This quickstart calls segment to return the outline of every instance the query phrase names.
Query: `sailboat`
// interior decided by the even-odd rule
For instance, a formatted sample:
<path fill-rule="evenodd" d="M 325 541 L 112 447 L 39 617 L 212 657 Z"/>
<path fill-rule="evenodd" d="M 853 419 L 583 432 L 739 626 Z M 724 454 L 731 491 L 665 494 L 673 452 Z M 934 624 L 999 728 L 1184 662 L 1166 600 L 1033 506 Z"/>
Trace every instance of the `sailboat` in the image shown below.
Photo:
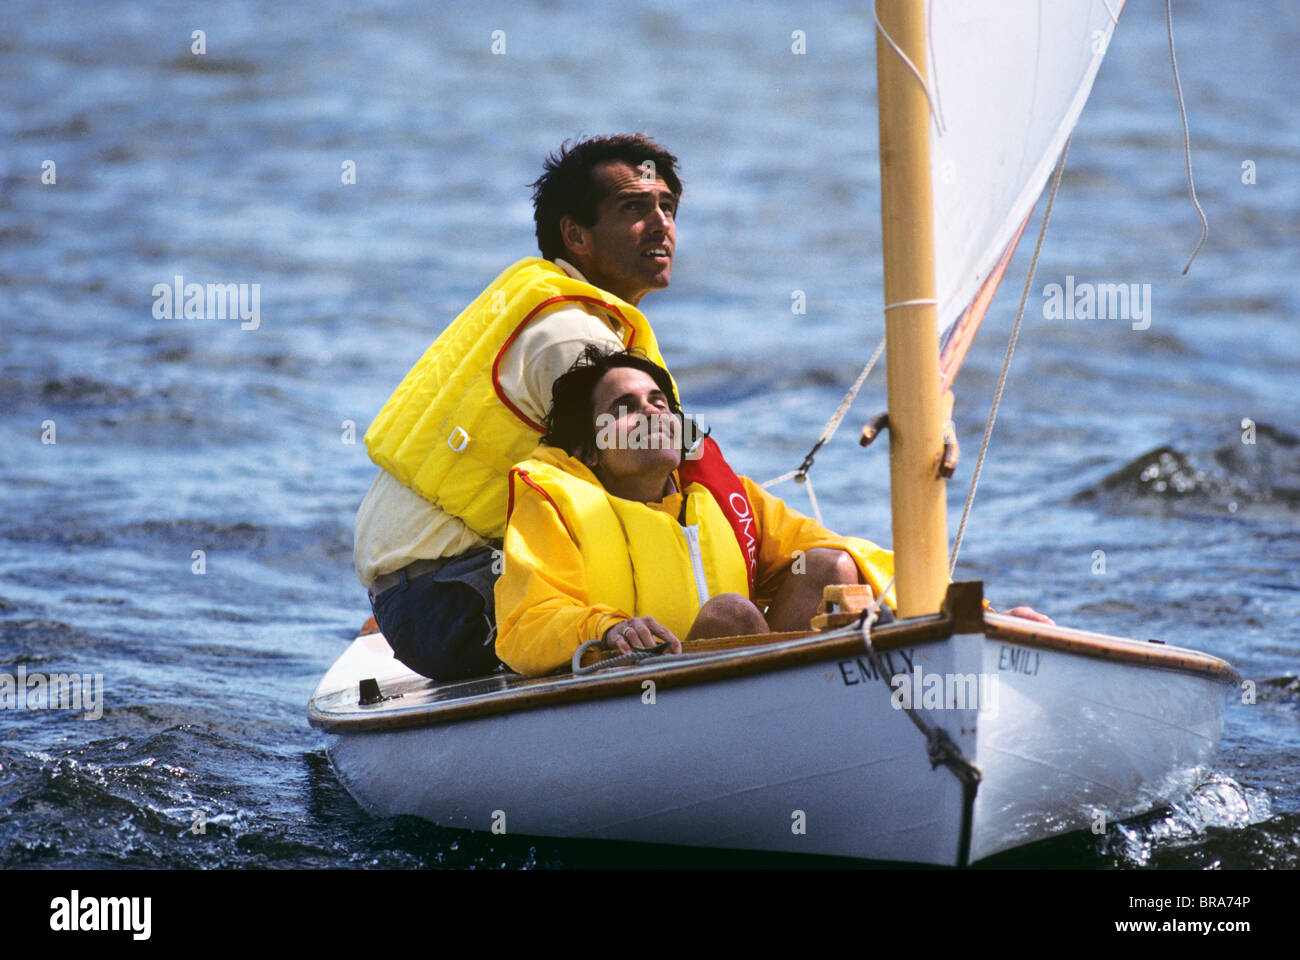
<path fill-rule="evenodd" d="M 897 620 L 878 622 L 879 603 L 833 587 L 818 630 L 687 642 L 683 654 L 597 669 L 604 656 L 592 650 L 575 672 L 536 678 L 505 674 L 445 685 L 420 677 L 398 663 L 379 632 L 365 629 L 320 681 L 309 707 L 310 722 L 330 735 L 329 756 L 340 780 L 366 810 L 381 817 L 409 813 L 449 827 L 552 837 L 609 839 L 963 866 L 1025 843 L 1138 815 L 1188 794 L 1208 773 L 1220 737 L 1227 694 L 1241 682 L 1231 665 L 1205 653 L 1156 642 L 1140 642 L 993 613 L 985 608 L 981 583 L 950 583 L 945 495 L 945 425 L 953 377 L 1085 104 L 1123 3 L 1104 0 L 1001 0 L 996 4 L 943 0 L 881 0 L 876 6 L 889 435 Z"/>

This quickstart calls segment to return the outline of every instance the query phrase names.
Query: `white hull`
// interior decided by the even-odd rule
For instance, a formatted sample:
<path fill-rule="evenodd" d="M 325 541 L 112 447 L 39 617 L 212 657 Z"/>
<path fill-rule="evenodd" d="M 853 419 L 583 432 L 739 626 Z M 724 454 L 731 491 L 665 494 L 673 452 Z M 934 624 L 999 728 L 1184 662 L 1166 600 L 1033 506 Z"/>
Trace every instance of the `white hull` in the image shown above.
<path fill-rule="evenodd" d="M 981 717 L 974 762 L 983 775 L 975 803 L 975 827 L 970 854 L 972 862 L 1035 839 L 1125 819 L 1189 794 L 1207 774 L 1221 735 L 1226 688 L 1222 682 L 1196 675 L 1039 651 L 1035 675 L 998 668 L 1010 643 L 985 642 L 984 669 L 999 676 L 999 704 L 996 718 Z"/>
<path fill-rule="evenodd" d="M 444 826 L 554 837 L 599 838 L 729 848 L 808 853 L 956 865 L 1045 837 L 1142 812 L 1189 792 L 1204 772 L 1218 743 L 1225 685 L 1219 678 L 1025 647 L 971 633 L 883 653 L 889 674 L 986 675 L 983 702 L 951 708 L 917 710 L 926 722 L 940 727 L 983 775 L 971 804 L 952 769 L 930 766 L 925 737 L 872 671 L 866 652 L 692 685 L 673 685 L 672 673 L 715 661 L 741 662 L 759 650 L 729 650 L 700 655 L 693 664 L 619 668 L 599 674 L 656 677 L 653 704 L 640 683 L 614 696 L 397 729 L 339 732 L 329 751 L 340 780 L 373 815 L 414 814 Z M 346 687 L 354 704 L 357 680 L 376 676 L 386 689 L 406 673 L 377 634 L 359 639 L 320 684 L 318 697 Z M 460 686 L 485 702 L 492 699 L 493 680 Z M 389 711 L 418 710 L 418 691 L 390 704 Z M 593 682 L 592 677 L 532 682 L 553 689 Z M 809 648 L 825 641 L 813 637 L 777 646 Z"/>

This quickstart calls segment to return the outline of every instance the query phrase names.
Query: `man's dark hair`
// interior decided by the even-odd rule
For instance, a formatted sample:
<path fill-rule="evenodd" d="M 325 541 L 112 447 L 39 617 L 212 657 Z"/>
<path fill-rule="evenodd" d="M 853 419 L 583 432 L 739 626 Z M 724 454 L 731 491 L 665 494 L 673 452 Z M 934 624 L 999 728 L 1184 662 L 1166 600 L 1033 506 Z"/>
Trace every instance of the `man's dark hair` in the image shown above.
<path fill-rule="evenodd" d="M 645 134 L 635 133 L 591 138 L 574 143 L 565 140 L 558 153 L 546 157 L 543 175 L 532 184 L 536 234 L 542 257 L 551 260 L 566 256 L 567 249 L 560 231 L 560 221 L 567 214 L 583 227 L 593 227 L 597 218 L 597 206 L 602 198 L 592 170 L 599 164 L 608 161 L 622 161 L 639 170 L 646 161 L 652 162 L 657 177 L 661 177 L 676 196 L 680 197 L 683 188 L 676 171 L 677 158 Z"/>
<path fill-rule="evenodd" d="M 612 368 L 631 367 L 647 373 L 665 395 L 671 412 L 682 420 L 682 411 L 668 372 L 637 351 L 610 351 L 598 344 L 589 344 L 569 370 L 554 382 L 552 392 L 552 405 L 544 421 L 545 433 L 540 442 L 560 448 L 581 461 L 596 450 L 595 412 L 593 408 L 593 394 L 598 383 Z M 683 423 L 683 454 L 693 445 L 698 437 L 692 421 Z"/>

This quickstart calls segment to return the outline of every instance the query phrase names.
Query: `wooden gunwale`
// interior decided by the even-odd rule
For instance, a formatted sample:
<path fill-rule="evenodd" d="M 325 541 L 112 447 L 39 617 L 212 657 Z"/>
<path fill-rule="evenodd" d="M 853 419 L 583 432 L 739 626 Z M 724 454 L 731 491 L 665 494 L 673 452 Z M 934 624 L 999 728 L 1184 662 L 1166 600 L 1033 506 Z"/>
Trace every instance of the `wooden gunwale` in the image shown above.
<path fill-rule="evenodd" d="M 1053 625 L 1049 625 L 1003 614 L 985 613 L 985 635 L 990 639 L 1003 640 L 1019 645 L 1074 654 L 1094 658 L 1208 675 L 1235 684 L 1240 684 L 1241 676 L 1230 664 L 1210 654 L 1178 647 L 1171 648 L 1148 641 L 1139 641 Z"/>
<path fill-rule="evenodd" d="M 403 693 L 402 699 L 363 708 L 345 700 L 346 710 L 322 709 L 315 698 L 308 708 L 312 725 L 336 733 L 403 729 L 628 695 L 641 697 L 645 680 L 653 680 L 659 692 L 862 655 L 864 643 L 858 630 L 835 630 L 824 636 L 808 633 L 773 634 L 702 641 L 686 645 L 686 652 L 719 654 L 702 661 L 667 658 L 602 674 L 521 679 L 501 677 L 502 689 L 445 701 L 421 702 L 422 696 L 437 688 L 429 681 L 417 677 L 385 685 L 385 694 Z M 1229 664 L 1207 653 L 1114 637 L 989 613 L 972 620 L 966 610 L 956 616 L 947 611 L 938 615 L 914 618 L 878 627 L 873 633 L 873 646 L 881 652 L 945 640 L 955 633 L 982 632 L 990 639 L 1091 658 L 1200 675 L 1238 685 L 1241 676 Z M 337 700 L 338 693 L 323 696 Z"/>
<path fill-rule="evenodd" d="M 402 693 L 407 703 L 377 704 L 369 708 L 349 709 L 346 715 L 321 710 L 315 698 L 309 706 L 309 720 L 313 725 L 332 732 L 401 729 L 626 695 L 642 696 L 644 680 L 654 680 L 658 691 L 691 686 L 862 654 L 863 644 L 859 632 L 837 631 L 823 638 L 811 632 L 728 638 L 717 651 L 707 648 L 717 640 L 684 645 L 686 653 L 717 653 L 721 656 L 701 662 L 675 660 L 669 657 L 628 669 L 582 676 L 545 677 L 521 681 L 511 689 L 462 700 L 416 706 L 408 701 L 431 683 L 422 679 L 385 685 L 384 694 Z M 950 620 L 943 614 L 887 625 L 873 634 L 873 643 L 880 651 L 944 640 L 951 636 Z M 813 641 L 789 647 L 785 644 L 803 639 Z"/>

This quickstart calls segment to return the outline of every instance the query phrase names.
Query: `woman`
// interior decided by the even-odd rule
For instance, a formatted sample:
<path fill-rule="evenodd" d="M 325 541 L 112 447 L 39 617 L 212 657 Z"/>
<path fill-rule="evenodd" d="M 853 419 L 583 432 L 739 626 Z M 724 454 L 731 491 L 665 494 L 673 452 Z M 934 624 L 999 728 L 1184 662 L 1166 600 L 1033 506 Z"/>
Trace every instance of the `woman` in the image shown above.
<path fill-rule="evenodd" d="M 540 675 L 568 665 L 577 647 L 599 636 L 609 649 L 625 652 L 667 641 L 673 654 L 681 651 L 681 640 L 807 628 L 827 583 L 868 583 L 877 594 L 892 579 L 892 554 L 865 540 L 839 537 L 792 510 L 746 478 L 733 475 L 708 437 L 683 460 L 685 429 L 672 381 L 664 369 L 636 354 L 589 348 L 574 367 L 556 381 L 542 445 L 511 472 L 504 568 L 496 586 L 497 656 L 518 673 Z"/>

